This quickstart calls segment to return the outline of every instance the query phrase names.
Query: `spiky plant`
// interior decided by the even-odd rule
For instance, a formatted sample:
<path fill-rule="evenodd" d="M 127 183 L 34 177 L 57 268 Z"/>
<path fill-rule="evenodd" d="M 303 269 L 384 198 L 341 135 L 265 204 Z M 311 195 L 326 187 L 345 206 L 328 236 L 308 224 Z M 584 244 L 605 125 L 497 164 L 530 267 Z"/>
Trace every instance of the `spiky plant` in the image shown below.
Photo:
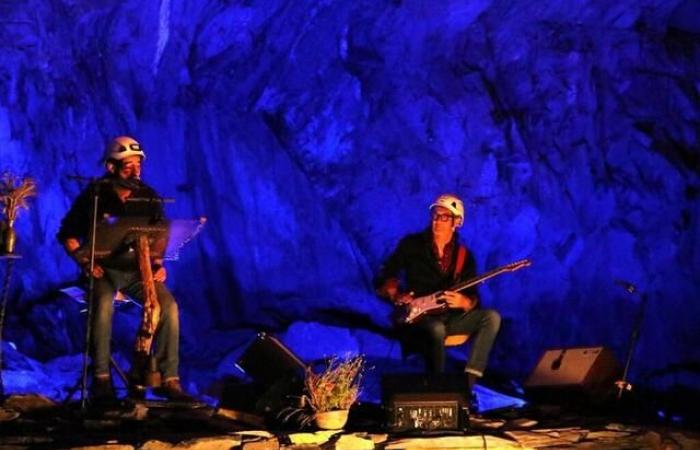
<path fill-rule="evenodd" d="M 18 177 L 6 171 L 0 178 L 0 201 L 3 206 L 3 213 L 8 223 L 13 223 L 16 219 L 19 208 L 28 209 L 28 205 L 27 200 L 32 196 L 36 195 L 36 183 L 32 178 L 26 177 L 20 181 Z"/>
<path fill-rule="evenodd" d="M 305 385 L 309 403 L 315 412 L 320 412 L 347 409 L 357 400 L 360 392 L 360 385 L 365 363 L 364 356 L 360 355 L 344 360 L 333 358 L 329 361 L 325 370 L 317 374 L 307 368 Z"/>

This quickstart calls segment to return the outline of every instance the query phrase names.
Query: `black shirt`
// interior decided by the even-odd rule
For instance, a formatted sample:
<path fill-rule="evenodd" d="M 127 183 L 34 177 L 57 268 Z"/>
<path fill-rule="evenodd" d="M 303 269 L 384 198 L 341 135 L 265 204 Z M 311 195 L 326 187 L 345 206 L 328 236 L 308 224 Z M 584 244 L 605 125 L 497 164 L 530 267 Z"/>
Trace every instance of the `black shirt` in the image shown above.
<path fill-rule="evenodd" d="M 381 267 L 379 273 L 375 279 L 375 288 L 380 289 L 388 282 L 403 279 L 404 289 L 401 291 L 414 292 L 415 296 L 427 295 L 437 291 L 444 290 L 460 282 L 465 281 L 476 276 L 476 264 L 473 254 L 467 249 L 467 256 L 461 271 L 455 279 L 454 274 L 459 252 L 454 249 L 448 271 L 441 270 L 440 264 L 433 248 L 433 238 L 431 229 L 405 236 L 399 243 L 397 247 Z M 476 286 L 462 292 L 472 298 L 478 298 Z M 455 232 L 452 245 L 458 244 L 458 236 Z"/>

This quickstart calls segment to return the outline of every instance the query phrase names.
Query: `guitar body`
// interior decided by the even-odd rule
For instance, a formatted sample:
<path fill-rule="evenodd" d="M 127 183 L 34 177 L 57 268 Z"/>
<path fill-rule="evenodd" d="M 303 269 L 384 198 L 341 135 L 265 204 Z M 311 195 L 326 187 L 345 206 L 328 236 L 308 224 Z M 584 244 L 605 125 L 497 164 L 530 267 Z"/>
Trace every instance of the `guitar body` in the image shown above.
<path fill-rule="evenodd" d="M 439 314 L 449 309 L 448 306 L 442 298 L 443 291 L 438 291 L 428 295 L 415 298 L 408 304 L 398 306 L 392 315 L 393 322 L 399 325 L 405 325 L 414 323 L 427 315 Z M 524 259 L 497 268 L 447 289 L 446 290 L 457 292 L 467 289 L 506 272 L 513 272 L 531 265 L 530 259 Z"/>
<path fill-rule="evenodd" d="M 448 306 L 444 301 L 439 298 L 442 291 L 428 295 L 415 298 L 409 304 L 398 306 L 395 310 L 392 317 L 395 323 L 399 325 L 404 324 L 409 324 L 414 323 L 421 318 L 427 315 L 435 315 L 440 314 L 448 310 Z"/>

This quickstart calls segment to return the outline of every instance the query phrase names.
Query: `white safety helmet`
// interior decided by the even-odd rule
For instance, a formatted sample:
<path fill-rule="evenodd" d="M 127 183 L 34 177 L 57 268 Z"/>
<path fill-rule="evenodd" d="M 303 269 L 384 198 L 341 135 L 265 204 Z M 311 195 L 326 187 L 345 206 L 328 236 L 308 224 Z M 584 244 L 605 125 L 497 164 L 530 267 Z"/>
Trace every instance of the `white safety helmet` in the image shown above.
<path fill-rule="evenodd" d="M 131 156 L 139 156 L 143 159 L 146 159 L 146 155 L 141 149 L 139 142 L 128 136 L 120 136 L 113 139 L 108 145 L 105 152 L 104 163 L 107 165 L 111 164 L 111 161 L 119 161 Z"/>
<path fill-rule="evenodd" d="M 463 202 L 456 196 L 452 194 L 445 194 L 441 195 L 429 206 L 429 211 L 438 206 L 445 208 L 451 212 L 454 216 L 458 218 L 456 223 L 456 227 L 461 227 L 464 222 L 465 212 Z"/>

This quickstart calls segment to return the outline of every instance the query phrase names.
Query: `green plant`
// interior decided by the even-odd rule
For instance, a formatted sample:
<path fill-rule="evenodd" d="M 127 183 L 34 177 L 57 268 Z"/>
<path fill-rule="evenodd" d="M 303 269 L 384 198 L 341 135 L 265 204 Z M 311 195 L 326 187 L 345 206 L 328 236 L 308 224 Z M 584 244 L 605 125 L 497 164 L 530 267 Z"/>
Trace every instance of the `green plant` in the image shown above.
<path fill-rule="evenodd" d="M 352 404 L 357 400 L 360 392 L 360 385 L 365 363 L 364 356 L 359 355 L 348 359 L 342 360 L 336 357 L 331 359 L 324 370 L 318 374 L 307 368 L 305 380 L 306 395 L 309 404 L 315 412 L 323 412 L 335 410 L 349 409 Z"/>

